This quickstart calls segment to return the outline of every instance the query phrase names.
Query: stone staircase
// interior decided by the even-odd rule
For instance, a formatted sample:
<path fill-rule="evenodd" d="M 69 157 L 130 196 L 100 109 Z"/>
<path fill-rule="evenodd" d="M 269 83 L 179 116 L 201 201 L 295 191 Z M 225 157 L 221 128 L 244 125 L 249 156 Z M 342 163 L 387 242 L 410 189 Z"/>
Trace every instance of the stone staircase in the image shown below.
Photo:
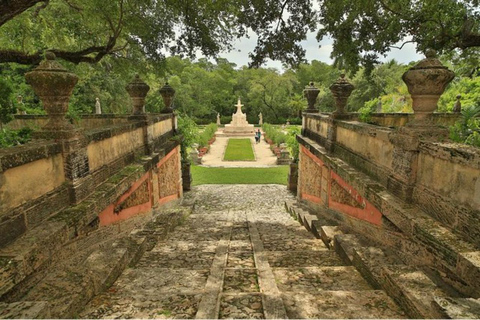
<path fill-rule="evenodd" d="M 480 317 L 480 300 L 466 297 L 442 277 L 438 275 L 437 271 L 422 264 L 416 265 L 408 265 L 404 263 L 402 258 L 405 253 L 399 252 L 392 252 L 391 248 L 381 247 L 370 239 L 352 234 L 345 233 L 333 222 L 322 221 L 322 214 L 316 219 L 305 207 L 295 202 L 286 202 L 286 208 L 289 213 L 316 236 L 322 240 L 328 248 L 336 251 L 346 264 L 350 265 L 375 289 L 384 291 L 403 309 L 409 318 L 469 318 L 476 319 Z M 440 246 L 450 247 L 456 256 L 461 254 L 454 250 L 455 246 L 451 235 L 446 239 L 434 238 L 440 242 Z M 479 279 L 477 278 L 474 283 L 475 286 Z M 470 271 L 473 266 L 469 265 Z"/>
<path fill-rule="evenodd" d="M 86 236 L 77 238 L 69 242 L 59 240 L 54 248 L 42 247 L 41 239 L 47 243 L 57 243 L 51 238 L 59 235 L 65 236 L 63 224 L 57 222 L 52 224 L 56 228 L 44 230 L 43 233 L 27 234 L 22 242 L 17 241 L 13 244 L 2 250 L 2 254 L 10 251 L 16 254 L 15 258 L 22 257 L 20 261 L 22 268 L 28 268 L 23 275 L 17 273 L 21 268 L 17 265 L 10 274 L 6 273 L 7 268 L 3 268 L 2 281 L 4 294 L 0 302 L 0 318 L 75 318 L 89 300 L 110 287 L 127 266 L 136 263 L 145 250 L 157 241 L 165 237 L 188 213 L 184 209 L 174 210 L 158 211 L 151 215 L 139 216 L 121 224 L 107 226 L 91 232 Z M 35 266 L 40 264 L 44 264 L 39 268 Z M 43 251 L 49 254 L 38 254 Z M 29 254 L 22 255 L 22 251 Z M 32 250 L 38 247 L 38 251 Z"/>

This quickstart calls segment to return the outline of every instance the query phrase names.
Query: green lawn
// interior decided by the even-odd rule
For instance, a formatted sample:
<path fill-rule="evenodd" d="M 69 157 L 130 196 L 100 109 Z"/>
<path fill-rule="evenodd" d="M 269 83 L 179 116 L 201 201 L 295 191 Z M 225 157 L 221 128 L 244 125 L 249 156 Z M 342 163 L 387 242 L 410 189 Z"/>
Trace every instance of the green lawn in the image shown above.
<path fill-rule="evenodd" d="M 288 165 L 275 167 L 259 168 L 233 168 L 211 167 L 204 167 L 192 165 L 191 170 L 193 180 L 191 185 L 212 184 L 279 184 L 286 185 L 288 175 L 289 167 Z"/>
<path fill-rule="evenodd" d="M 224 157 L 224 160 L 229 161 L 254 161 L 255 159 L 254 153 L 252 148 L 252 144 L 250 139 L 246 138 L 247 139 L 230 139 L 229 138 Z"/>

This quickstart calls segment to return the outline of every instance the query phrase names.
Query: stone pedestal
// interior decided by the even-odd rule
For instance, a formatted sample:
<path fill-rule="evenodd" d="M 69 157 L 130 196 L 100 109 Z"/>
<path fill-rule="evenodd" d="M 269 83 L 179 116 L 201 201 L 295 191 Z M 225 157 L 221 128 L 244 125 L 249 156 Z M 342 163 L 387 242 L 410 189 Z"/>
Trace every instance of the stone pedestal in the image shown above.
<path fill-rule="evenodd" d="M 55 55 L 50 52 L 46 52 L 46 59 L 34 70 L 25 75 L 27 81 L 31 86 L 42 102 L 49 118 L 48 123 L 43 127 L 41 131 L 35 133 L 34 138 L 50 139 L 58 141 L 61 148 L 64 161 L 64 167 L 65 179 L 69 189 L 71 203 L 75 204 L 84 199 L 90 190 L 85 178 L 89 175 L 89 162 L 87 152 L 88 141 L 81 131 L 76 129 L 65 117 L 68 109 L 68 103 L 78 78 L 75 74 L 69 72 L 55 60 Z"/>

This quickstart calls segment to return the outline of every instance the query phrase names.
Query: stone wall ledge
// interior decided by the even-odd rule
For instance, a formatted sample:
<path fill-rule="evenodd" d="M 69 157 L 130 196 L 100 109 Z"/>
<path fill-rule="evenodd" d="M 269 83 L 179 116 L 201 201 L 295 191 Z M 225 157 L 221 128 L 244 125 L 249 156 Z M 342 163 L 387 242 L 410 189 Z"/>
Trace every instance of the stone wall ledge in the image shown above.
<path fill-rule="evenodd" d="M 347 121 L 337 120 L 336 122 L 337 126 L 343 128 L 360 133 L 366 135 L 372 136 L 385 141 L 389 141 L 389 134 L 396 130 L 386 127 L 384 127 L 371 124 L 357 121 Z"/>
<path fill-rule="evenodd" d="M 62 152 L 62 148 L 61 144 L 53 141 L 43 140 L 33 140 L 26 144 L 3 149 L 0 149 L 0 172 L 3 172 L 11 168 L 17 167 L 31 162 L 53 156 Z"/>
<path fill-rule="evenodd" d="M 464 144 L 456 143 L 440 143 L 424 142 L 420 142 L 419 148 L 420 152 L 426 153 L 434 157 L 442 159 L 451 162 L 460 164 L 477 169 L 480 169 L 480 149 L 470 146 Z"/>
<path fill-rule="evenodd" d="M 85 135 L 89 142 L 105 140 L 106 139 L 140 128 L 144 126 L 144 123 L 140 121 L 136 121 L 134 122 L 122 123 L 122 124 L 111 126 L 104 128 L 96 129 L 85 131 Z"/>

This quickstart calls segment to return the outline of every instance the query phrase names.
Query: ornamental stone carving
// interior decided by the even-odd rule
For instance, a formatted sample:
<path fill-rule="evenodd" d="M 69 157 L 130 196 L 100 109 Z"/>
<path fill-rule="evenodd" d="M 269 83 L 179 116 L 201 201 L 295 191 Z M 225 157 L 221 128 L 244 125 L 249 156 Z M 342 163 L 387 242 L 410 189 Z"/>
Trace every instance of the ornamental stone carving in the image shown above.
<path fill-rule="evenodd" d="M 303 92 L 305 98 L 307 99 L 308 103 L 308 108 L 304 111 L 307 113 L 316 113 L 319 111 L 314 106 L 318 95 L 320 91 L 319 89 L 314 86 L 314 82 L 310 82 L 308 86 L 306 86 Z"/>
<path fill-rule="evenodd" d="M 162 113 L 173 113 L 172 103 L 174 98 L 175 92 L 175 90 L 166 82 L 165 84 L 159 91 L 163 99 L 165 107 L 164 108 L 161 112 Z"/>
<path fill-rule="evenodd" d="M 141 80 L 138 74 L 137 74 L 132 82 L 129 83 L 125 88 L 131 98 L 133 106 L 133 114 L 135 115 L 144 114 L 145 112 L 144 108 L 146 96 L 150 88 L 145 82 Z"/>
<path fill-rule="evenodd" d="M 74 74 L 69 72 L 59 63 L 56 60 L 55 54 L 51 52 L 46 52 L 46 60 L 42 61 L 38 67 L 25 75 L 26 81 L 33 89 L 42 102 L 45 110 L 49 117 L 47 124 L 43 128 L 44 131 L 66 131 L 74 129 L 73 125 L 65 118 L 68 108 L 68 104 L 74 88 L 79 78 Z"/>
<path fill-rule="evenodd" d="M 341 74 L 339 78 L 331 85 L 329 89 L 330 89 L 333 95 L 335 102 L 336 106 L 336 110 L 333 114 L 340 115 L 346 113 L 345 108 L 349 97 L 351 93 L 354 89 L 354 86 L 345 78 L 345 74 Z"/>
<path fill-rule="evenodd" d="M 425 54 L 427 59 L 422 60 L 403 74 L 402 79 L 406 84 L 411 95 L 413 102 L 412 106 L 415 114 L 415 120 L 409 125 L 425 125 L 428 121 L 433 112 L 437 109 L 437 102 L 448 84 L 454 77 L 454 73 L 444 66 L 441 63 L 436 57 L 436 52 L 433 50 L 427 50 Z"/>

